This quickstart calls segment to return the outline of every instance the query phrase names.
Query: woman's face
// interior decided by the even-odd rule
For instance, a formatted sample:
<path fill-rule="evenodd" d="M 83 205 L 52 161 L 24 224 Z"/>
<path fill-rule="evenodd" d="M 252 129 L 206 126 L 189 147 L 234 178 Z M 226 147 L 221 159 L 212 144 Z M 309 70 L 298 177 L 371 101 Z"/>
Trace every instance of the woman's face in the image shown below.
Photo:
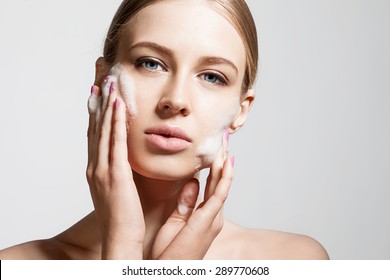
<path fill-rule="evenodd" d="M 241 97 L 241 89 L 245 68 L 245 50 L 240 36 L 228 20 L 206 1 L 172 1 L 160 1 L 151 5 L 139 12 L 126 27 L 122 34 L 113 73 L 119 76 L 118 87 L 128 108 L 128 139 L 129 161 L 133 169 L 139 174 L 156 179 L 169 180 L 177 180 L 192 176 L 194 172 L 209 166 L 215 158 L 226 129 L 234 130 L 234 123 L 238 118 L 242 119 Z"/>

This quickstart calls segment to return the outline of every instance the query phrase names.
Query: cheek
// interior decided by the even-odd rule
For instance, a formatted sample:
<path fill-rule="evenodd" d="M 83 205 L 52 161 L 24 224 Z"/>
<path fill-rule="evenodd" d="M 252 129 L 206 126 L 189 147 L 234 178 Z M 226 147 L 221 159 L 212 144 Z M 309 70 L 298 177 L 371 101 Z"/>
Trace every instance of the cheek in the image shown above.
<path fill-rule="evenodd" d="M 122 71 L 118 78 L 119 89 L 124 102 L 125 102 L 127 109 L 129 115 L 130 113 L 130 116 L 136 116 L 137 112 L 136 98 L 137 92 L 134 82 L 130 76 L 126 71 Z"/>
<path fill-rule="evenodd" d="M 227 115 L 226 116 L 226 112 L 236 112 L 237 110 L 237 106 L 232 104 L 224 109 L 216 113 L 212 110 L 210 111 L 215 113 L 210 117 L 208 121 L 202 122 L 205 124 L 209 124 L 211 118 L 213 121 L 213 126 L 209 127 L 202 127 L 203 134 L 203 138 L 196 152 L 196 154 L 198 169 L 207 167 L 211 165 L 215 160 L 222 145 L 225 134 L 226 129 L 228 129 L 234 118 L 234 113 Z"/>
<path fill-rule="evenodd" d="M 136 88 L 134 81 L 129 74 L 125 67 L 122 64 L 118 63 L 112 67 L 109 74 L 113 79 L 117 85 L 119 93 L 126 105 L 127 109 L 127 114 L 134 117 L 137 113 L 136 98 L 137 93 Z"/>

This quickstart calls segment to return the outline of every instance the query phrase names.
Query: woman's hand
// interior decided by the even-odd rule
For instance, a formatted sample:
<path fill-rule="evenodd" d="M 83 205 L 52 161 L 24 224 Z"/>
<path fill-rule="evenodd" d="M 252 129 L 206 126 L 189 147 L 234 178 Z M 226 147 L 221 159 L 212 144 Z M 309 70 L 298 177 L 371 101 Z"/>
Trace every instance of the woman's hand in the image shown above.
<path fill-rule="evenodd" d="M 97 85 L 92 87 L 88 106 L 90 115 L 88 133 L 88 157 L 87 178 L 95 209 L 96 216 L 102 236 L 102 259 L 142 259 L 145 230 L 145 224 L 141 204 L 135 184 L 132 177 L 132 171 L 128 161 L 127 136 L 125 106 L 115 90 L 115 79 L 107 77 L 103 84 L 103 93 Z"/>
<path fill-rule="evenodd" d="M 196 205 L 199 189 L 199 182 L 195 179 L 190 180 L 183 188 L 178 199 L 178 206 L 160 230 L 156 238 L 153 248 L 151 258 L 154 259 L 203 259 L 213 241 L 222 229 L 224 220 L 223 215 L 223 206 L 228 194 L 233 178 L 234 157 L 228 157 L 228 143 L 229 133 L 226 129 L 226 132 L 221 149 L 217 158 L 212 165 L 207 181 L 204 196 L 204 201 L 194 210 Z"/>

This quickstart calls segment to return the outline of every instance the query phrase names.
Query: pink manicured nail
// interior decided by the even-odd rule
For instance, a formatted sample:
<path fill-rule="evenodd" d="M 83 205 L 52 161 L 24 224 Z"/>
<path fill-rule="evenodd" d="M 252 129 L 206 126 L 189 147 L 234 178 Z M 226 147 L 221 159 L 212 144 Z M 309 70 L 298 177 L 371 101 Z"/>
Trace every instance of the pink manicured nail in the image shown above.
<path fill-rule="evenodd" d="M 106 76 L 104 80 L 105 83 L 107 83 L 109 79 L 109 76 Z"/>
<path fill-rule="evenodd" d="M 112 82 L 109 89 L 109 94 L 111 94 L 114 90 L 114 82 Z"/>
<path fill-rule="evenodd" d="M 115 100 L 114 106 L 116 110 L 119 106 L 119 101 L 120 100 L 116 99 Z"/>
<path fill-rule="evenodd" d="M 230 158 L 230 162 L 232 166 L 233 168 L 234 166 L 235 159 L 234 156 L 231 156 Z"/>
<path fill-rule="evenodd" d="M 91 88 L 91 94 L 95 94 L 96 96 L 94 84 Z"/>
<path fill-rule="evenodd" d="M 227 142 L 229 141 L 230 133 L 228 128 L 226 128 L 225 133 L 225 138 Z"/>

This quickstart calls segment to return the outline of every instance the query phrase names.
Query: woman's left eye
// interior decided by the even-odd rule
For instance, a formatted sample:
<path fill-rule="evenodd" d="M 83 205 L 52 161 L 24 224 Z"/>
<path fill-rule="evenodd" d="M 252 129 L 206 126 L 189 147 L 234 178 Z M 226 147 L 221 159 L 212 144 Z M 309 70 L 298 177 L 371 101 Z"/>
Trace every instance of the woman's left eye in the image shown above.
<path fill-rule="evenodd" d="M 225 79 L 221 76 L 216 74 L 210 73 L 204 73 L 206 74 L 202 74 L 204 80 L 209 83 L 216 84 L 226 85 L 227 83 Z"/>

